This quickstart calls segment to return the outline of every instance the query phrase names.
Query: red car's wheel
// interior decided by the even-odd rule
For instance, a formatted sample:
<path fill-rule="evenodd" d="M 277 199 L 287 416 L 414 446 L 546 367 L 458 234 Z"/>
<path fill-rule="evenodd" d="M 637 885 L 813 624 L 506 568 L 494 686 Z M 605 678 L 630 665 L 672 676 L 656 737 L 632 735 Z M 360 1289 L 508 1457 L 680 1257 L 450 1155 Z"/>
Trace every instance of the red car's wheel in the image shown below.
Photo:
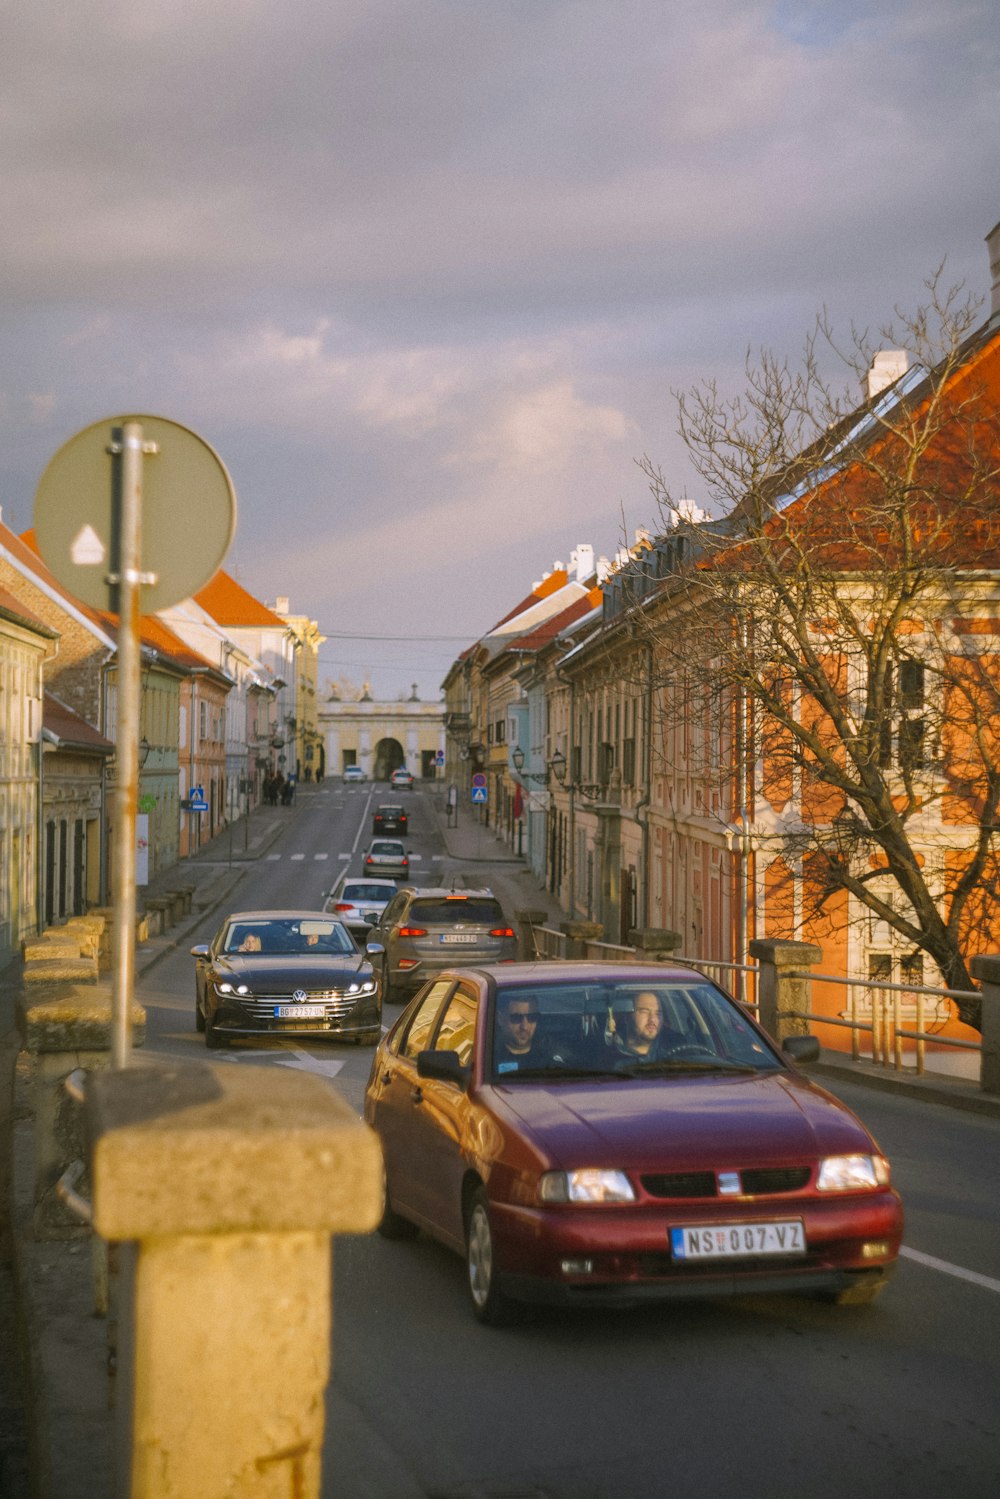
<path fill-rule="evenodd" d="M 487 1197 L 483 1188 L 477 1188 L 471 1198 L 466 1228 L 466 1242 L 467 1282 L 475 1316 L 486 1325 L 499 1326 L 511 1320 L 512 1304 L 499 1288 L 493 1237 L 489 1218 Z"/>

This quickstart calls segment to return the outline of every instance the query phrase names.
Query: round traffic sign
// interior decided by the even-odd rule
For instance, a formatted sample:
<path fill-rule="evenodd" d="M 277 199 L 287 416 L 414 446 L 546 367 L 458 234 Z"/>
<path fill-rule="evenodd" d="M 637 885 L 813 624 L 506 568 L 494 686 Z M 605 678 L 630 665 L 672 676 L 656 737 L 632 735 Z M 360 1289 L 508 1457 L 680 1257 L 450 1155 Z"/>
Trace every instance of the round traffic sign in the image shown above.
<path fill-rule="evenodd" d="M 485 773 L 477 772 L 471 776 L 471 785 L 477 788 L 486 786 L 487 780 Z"/>
<path fill-rule="evenodd" d="M 236 498 L 228 472 L 215 451 L 193 431 L 165 418 L 147 415 L 109 417 L 82 430 L 61 447 L 47 465 L 36 491 L 34 521 L 38 549 L 50 570 L 71 593 L 92 607 L 116 610 L 116 590 L 107 577 L 118 573 L 120 471 L 118 457 L 125 423 L 141 424 L 143 445 L 141 528 L 142 571 L 156 579 L 141 586 L 141 609 L 146 614 L 182 601 L 207 583 L 223 563 L 235 530 Z"/>

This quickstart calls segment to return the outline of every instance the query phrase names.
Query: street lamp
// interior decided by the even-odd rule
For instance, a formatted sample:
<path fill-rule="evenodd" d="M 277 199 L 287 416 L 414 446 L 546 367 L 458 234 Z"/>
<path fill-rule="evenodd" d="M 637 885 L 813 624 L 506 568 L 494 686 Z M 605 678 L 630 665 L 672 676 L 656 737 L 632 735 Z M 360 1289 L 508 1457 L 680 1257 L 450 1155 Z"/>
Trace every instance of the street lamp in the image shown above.
<path fill-rule="evenodd" d="M 511 762 L 521 782 L 542 786 L 547 786 L 550 778 L 548 767 L 543 773 L 528 772 L 524 771 L 525 754 L 518 744 L 511 752 Z"/>
<path fill-rule="evenodd" d="M 548 768 L 560 786 L 571 792 L 578 792 L 584 800 L 594 801 L 600 798 L 607 788 L 604 783 L 593 783 L 573 782 L 567 783 L 566 779 L 568 766 L 566 757 L 557 749 L 548 763 Z"/>

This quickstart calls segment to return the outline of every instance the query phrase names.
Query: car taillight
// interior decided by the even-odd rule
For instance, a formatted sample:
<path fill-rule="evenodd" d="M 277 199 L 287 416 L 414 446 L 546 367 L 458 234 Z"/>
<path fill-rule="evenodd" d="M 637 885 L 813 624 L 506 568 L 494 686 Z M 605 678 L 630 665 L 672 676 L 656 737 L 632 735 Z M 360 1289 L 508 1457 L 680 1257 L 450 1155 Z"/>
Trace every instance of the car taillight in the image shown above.
<path fill-rule="evenodd" d="M 352 903 L 337 903 L 333 909 L 338 912 L 343 911 L 348 911 L 352 910 Z"/>
<path fill-rule="evenodd" d="M 403 927 L 398 930 L 398 936 L 412 938 L 426 936 L 428 931 L 422 928 L 414 927 Z"/>
<path fill-rule="evenodd" d="M 512 938 L 516 935 L 511 927 L 499 927 L 490 930 L 489 935 L 501 938 Z"/>

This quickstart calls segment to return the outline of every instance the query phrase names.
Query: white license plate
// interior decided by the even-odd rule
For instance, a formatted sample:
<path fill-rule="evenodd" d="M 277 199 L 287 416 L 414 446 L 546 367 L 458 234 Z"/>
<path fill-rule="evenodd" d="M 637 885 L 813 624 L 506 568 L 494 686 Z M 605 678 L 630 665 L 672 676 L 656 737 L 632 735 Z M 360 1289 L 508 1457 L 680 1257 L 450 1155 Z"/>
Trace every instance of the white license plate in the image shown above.
<path fill-rule="evenodd" d="M 787 1220 L 782 1222 L 717 1224 L 708 1226 L 672 1228 L 669 1235 L 674 1259 L 687 1261 L 693 1260 L 729 1259 L 764 1256 L 777 1256 L 806 1253 L 804 1228 L 801 1220 Z"/>
<path fill-rule="evenodd" d="M 325 1019 L 325 1009 L 324 1005 L 299 1003 L 288 1005 L 279 1005 L 275 1007 L 274 1013 L 276 1018 L 283 1019 Z"/>
<path fill-rule="evenodd" d="M 480 940 L 476 934 L 442 934 L 440 940 L 442 944 L 475 944 Z"/>

